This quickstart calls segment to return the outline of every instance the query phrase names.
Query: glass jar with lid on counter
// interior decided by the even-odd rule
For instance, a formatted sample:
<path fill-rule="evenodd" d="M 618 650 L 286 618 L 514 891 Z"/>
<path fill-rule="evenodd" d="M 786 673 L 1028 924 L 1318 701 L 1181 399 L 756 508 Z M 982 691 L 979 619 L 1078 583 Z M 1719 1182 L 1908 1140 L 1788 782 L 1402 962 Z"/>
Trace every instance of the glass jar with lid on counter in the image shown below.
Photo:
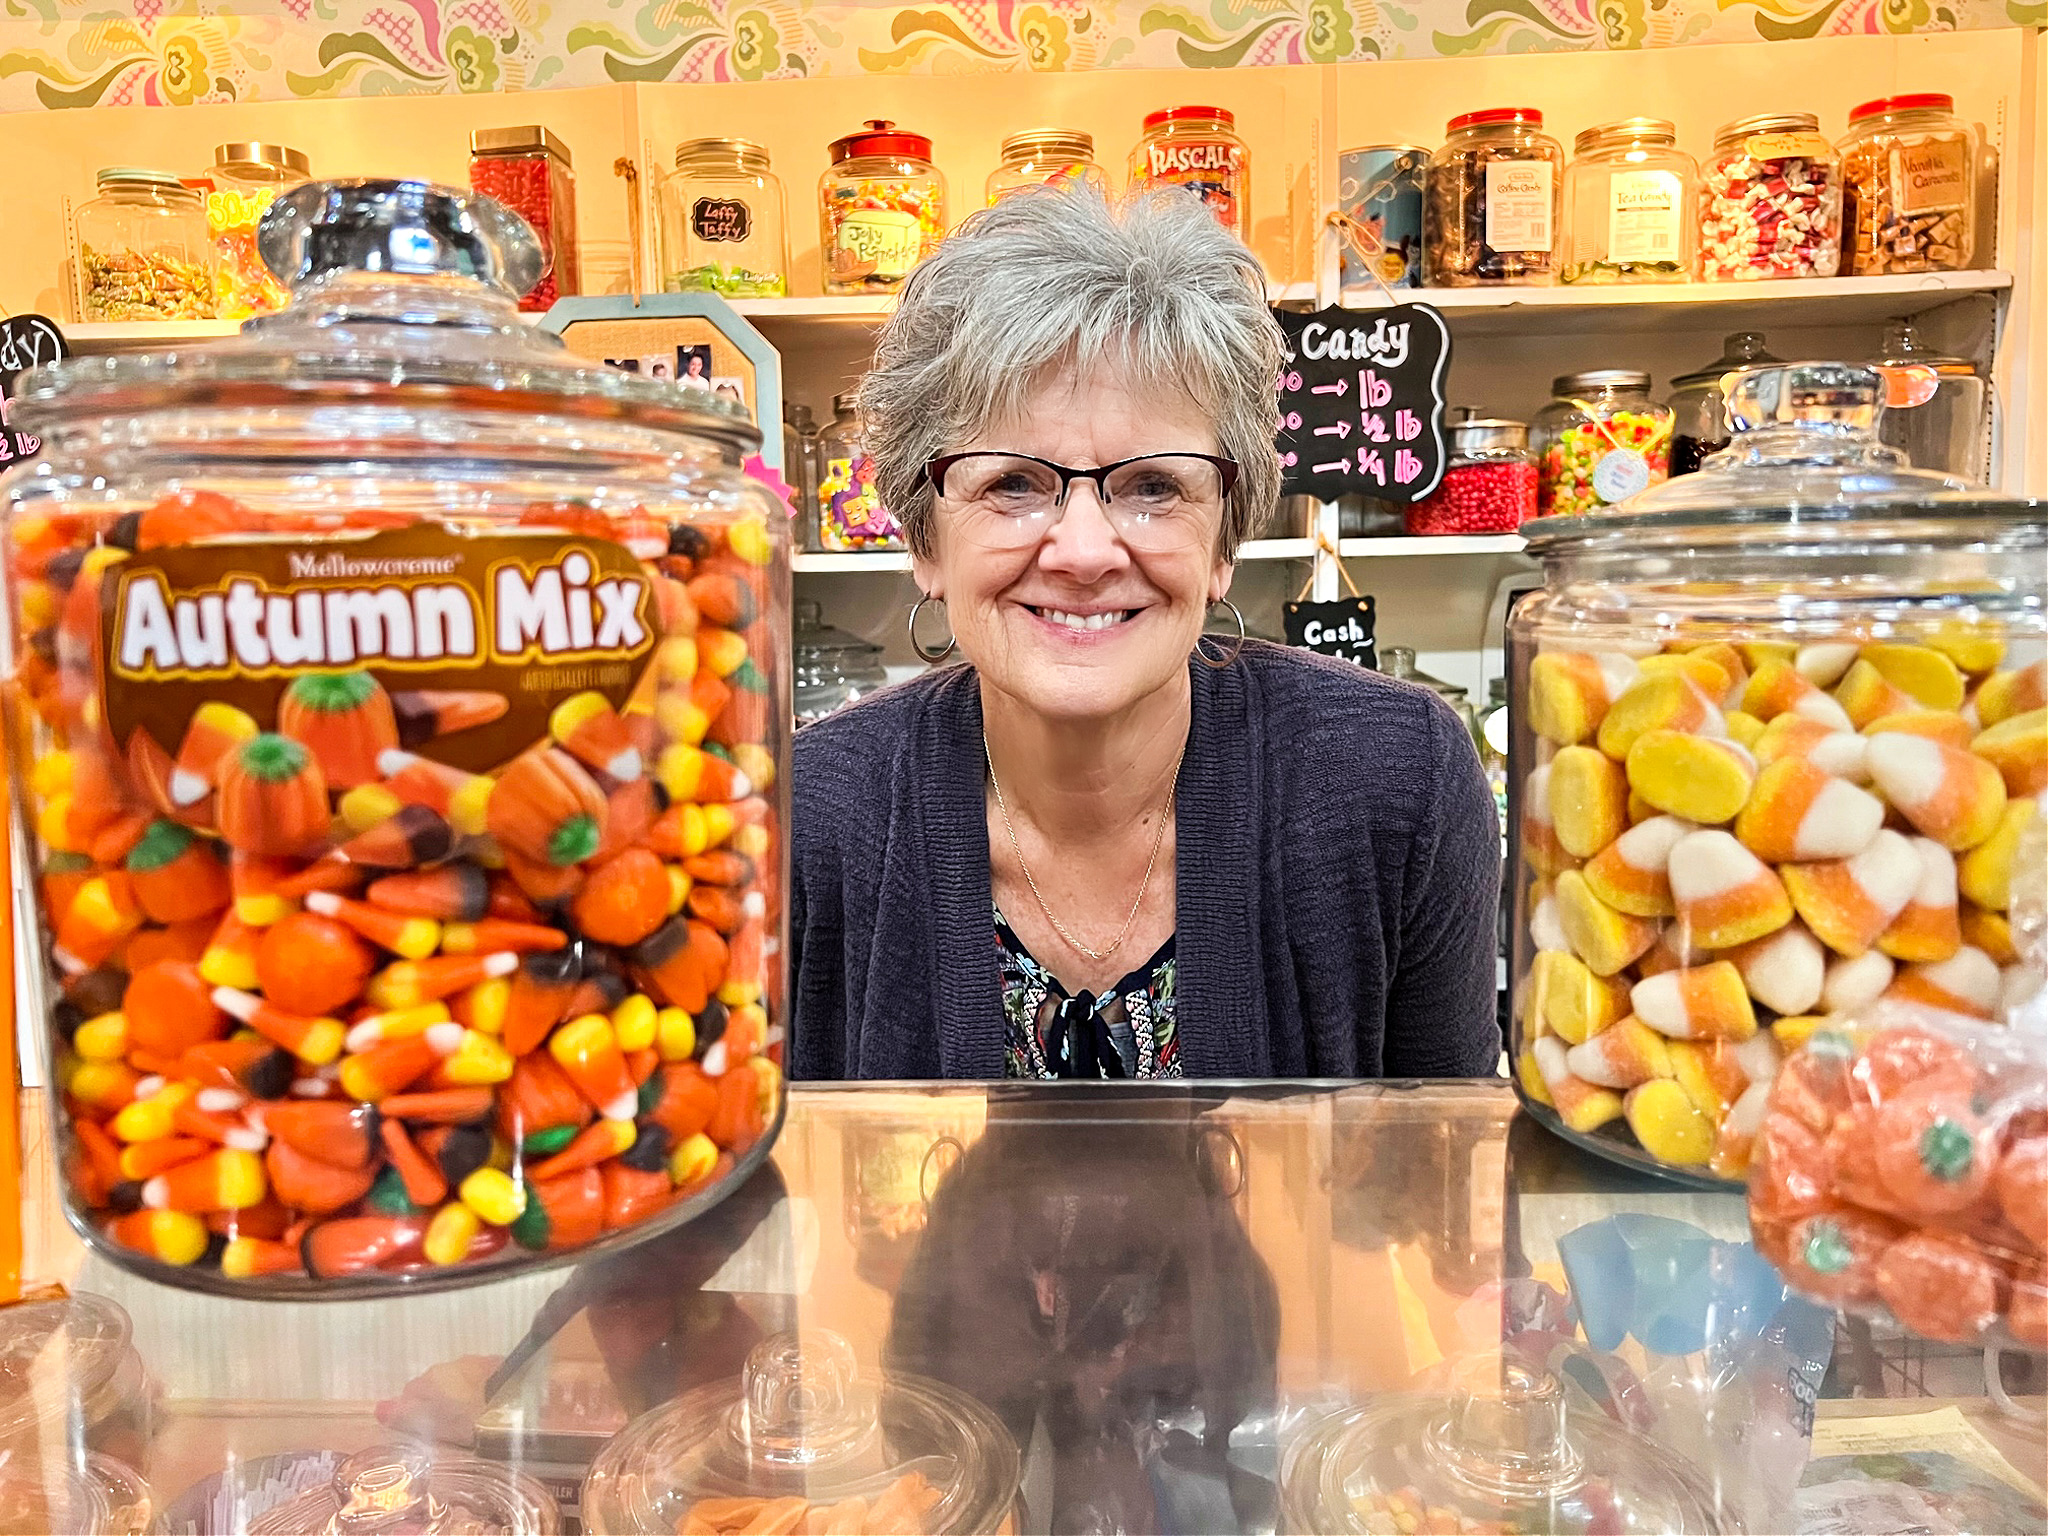
<path fill-rule="evenodd" d="M 2024 717 L 2048 696 L 2048 507 L 1967 490 L 1954 478 L 1914 469 L 1876 437 L 1886 381 L 1870 366 L 1822 362 L 1753 366 L 1728 380 L 1732 446 L 1608 518 L 1542 520 L 1524 531 L 1546 588 L 1517 607 L 1508 635 L 1512 711 L 1514 1042 L 1519 1090 L 1536 1119 L 1592 1150 L 1695 1182 L 1742 1178 L 1779 1061 L 1824 1015 L 1854 1013 L 1886 994 L 1990 1018 L 2001 990 L 2021 983 L 2010 938 L 2014 849 L 2037 814 Z"/>
<path fill-rule="evenodd" d="M 1414 536 L 1512 533 L 1536 515 L 1538 474 L 1526 423 L 1498 418 L 1469 418 L 1449 425 L 1449 459 L 1436 491 L 1406 509 L 1406 533 Z"/>
<path fill-rule="evenodd" d="M 580 254 L 577 242 L 576 185 L 571 154 L 565 142 L 539 124 L 473 131 L 468 179 L 473 190 L 487 193 L 524 218 L 540 239 L 545 268 L 531 290 L 520 297 L 519 307 L 526 312 L 545 312 L 558 297 L 581 294 Z"/>
<path fill-rule="evenodd" d="M 1425 209 L 1425 272 L 1433 286 L 1548 284 L 1555 280 L 1560 232 L 1564 155 L 1559 142 L 1544 133 L 1542 112 L 1527 107 L 1474 111 L 1452 118 L 1447 126 L 1445 144 L 1432 155 L 1427 175 Z"/>
<path fill-rule="evenodd" d="M 750 141 L 734 138 L 700 138 L 677 144 L 674 172 L 661 185 L 662 287 L 664 292 L 713 292 L 729 297 L 783 297 L 789 293 L 789 265 L 783 187 L 771 169 L 766 149 Z"/>
<path fill-rule="evenodd" d="M 1838 144 L 1844 182 L 1844 269 L 1849 276 L 1966 269 L 1973 264 L 1979 149 L 1976 128 L 1955 118 L 1953 97 L 1940 93 L 1895 95 L 1866 102 L 1850 111 L 1848 130 Z"/>
<path fill-rule="evenodd" d="M 1567 283 L 1685 282 L 1691 278 L 1696 234 L 1698 172 L 1692 158 L 1676 147 L 1676 127 L 1668 120 L 1637 116 L 1589 128 L 1578 135 L 1564 181 L 1564 232 L 1561 280 Z"/>
<path fill-rule="evenodd" d="M 256 225 L 279 193 L 310 179 L 310 163 L 305 153 L 287 146 L 257 142 L 234 142 L 217 146 L 211 176 L 214 188 L 206 198 L 208 224 L 217 252 L 216 302 L 217 318 L 238 320 L 284 308 L 289 294 L 264 264 L 256 248 Z"/>
<path fill-rule="evenodd" d="M 1894 380 L 1878 429 L 1879 439 L 1902 451 L 1914 467 L 1949 474 L 1976 486 L 1988 483 L 1992 384 L 1969 358 L 1943 354 L 1923 341 L 1915 321 L 1904 317 L 1887 323 L 1877 358 L 1880 367 L 1912 376 Z"/>
<path fill-rule="evenodd" d="M 1250 234 L 1250 151 L 1236 131 L 1234 115 L 1225 109 L 1208 106 L 1183 106 L 1152 112 L 1143 120 L 1143 132 L 1131 155 L 1129 185 L 1133 191 L 1143 187 L 1173 187 L 1199 197 L 1224 228 L 1244 239 Z"/>
<path fill-rule="evenodd" d="M 168 172 L 132 167 L 107 167 L 97 172 L 97 196 L 77 209 L 77 311 L 80 321 L 91 323 L 213 319 L 216 314 L 215 251 L 202 196 Z"/>
<path fill-rule="evenodd" d="M 1753 115 L 1724 124 L 1716 131 L 1713 152 L 1701 165 L 1699 276 L 1708 281 L 1835 276 L 1842 258 L 1842 186 L 1839 158 L 1811 113 Z"/>
<path fill-rule="evenodd" d="M 1533 422 L 1534 447 L 1539 456 L 1538 507 L 1540 516 L 1573 515 L 1604 510 L 1667 478 L 1673 421 L 1672 411 L 1651 396 L 1649 374 L 1634 370 L 1601 368 L 1553 379 L 1553 398 Z"/>
<path fill-rule="evenodd" d="M 1001 145 L 1002 163 L 988 176 L 985 195 L 990 206 L 1009 193 L 1043 185 L 1069 188 L 1085 186 L 1107 199 L 1110 193 L 1108 175 L 1094 161 L 1094 138 L 1085 132 L 1061 129 L 1039 129 L 1008 136 Z"/>
<path fill-rule="evenodd" d="M 1747 367 L 1781 361 L 1766 350 L 1760 332 L 1739 332 L 1725 337 L 1722 357 L 1700 369 L 1672 379 L 1671 406 L 1673 417 L 1670 475 L 1677 476 L 1696 472 L 1706 456 L 1728 446 L 1731 434 L 1726 415 L 1723 379 L 1731 372 Z"/>
<path fill-rule="evenodd" d="M 897 552 L 908 546 L 892 513 L 883 505 L 875 481 L 875 462 L 864 452 L 853 396 L 841 395 L 834 398 L 835 419 L 826 425 L 817 438 L 818 489 L 817 494 L 818 546 L 826 552 Z"/>
<path fill-rule="evenodd" d="M 830 147 L 832 163 L 820 178 L 821 258 L 827 295 L 894 292 L 917 264 L 935 249 L 947 226 L 947 191 L 944 177 L 934 162 L 930 138 L 897 127 L 891 120 L 869 120 L 862 131 L 834 141 Z"/>

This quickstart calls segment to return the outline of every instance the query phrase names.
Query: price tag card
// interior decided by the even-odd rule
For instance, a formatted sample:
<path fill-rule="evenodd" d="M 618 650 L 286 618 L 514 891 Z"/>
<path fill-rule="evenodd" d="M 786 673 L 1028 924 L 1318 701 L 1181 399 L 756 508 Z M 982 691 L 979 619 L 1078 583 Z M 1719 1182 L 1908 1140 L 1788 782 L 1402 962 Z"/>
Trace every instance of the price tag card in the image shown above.
<path fill-rule="evenodd" d="M 1367 594 L 1320 602 L 1292 602 L 1283 606 L 1284 635 L 1288 645 L 1347 660 L 1366 668 L 1377 670 L 1375 642 L 1375 601 Z"/>
<path fill-rule="evenodd" d="M 1435 490 L 1446 462 L 1443 386 L 1451 353 L 1449 330 L 1440 312 L 1425 304 L 1406 304 L 1364 312 L 1331 307 L 1310 314 L 1275 310 L 1288 350 L 1279 386 L 1279 447 L 1283 468 L 1283 494 L 1304 494 L 1325 502 L 1355 494 L 1406 505 Z"/>
<path fill-rule="evenodd" d="M 0 320 L 0 471 L 38 453 L 40 439 L 12 428 L 9 409 L 20 377 L 30 369 L 52 363 L 70 355 L 71 350 L 55 322 L 39 314 L 24 314 Z"/>

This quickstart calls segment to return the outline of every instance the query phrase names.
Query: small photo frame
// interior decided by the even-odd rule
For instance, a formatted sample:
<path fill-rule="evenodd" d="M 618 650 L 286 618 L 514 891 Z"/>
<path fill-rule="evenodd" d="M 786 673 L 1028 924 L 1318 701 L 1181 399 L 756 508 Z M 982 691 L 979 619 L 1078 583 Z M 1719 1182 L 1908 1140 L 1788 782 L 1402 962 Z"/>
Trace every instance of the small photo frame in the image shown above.
<path fill-rule="evenodd" d="M 713 388 L 712 374 L 713 368 L 712 348 L 709 343 L 679 344 L 674 348 L 673 379 L 686 387 Z"/>
<path fill-rule="evenodd" d="M 714 376 L 710 381 L 712 392 L 717 396 L 738 405 L 747 410 L 751 418 L 753 414 L 752 404 L 746 398 L 745 381 L 738 376 Z"/>

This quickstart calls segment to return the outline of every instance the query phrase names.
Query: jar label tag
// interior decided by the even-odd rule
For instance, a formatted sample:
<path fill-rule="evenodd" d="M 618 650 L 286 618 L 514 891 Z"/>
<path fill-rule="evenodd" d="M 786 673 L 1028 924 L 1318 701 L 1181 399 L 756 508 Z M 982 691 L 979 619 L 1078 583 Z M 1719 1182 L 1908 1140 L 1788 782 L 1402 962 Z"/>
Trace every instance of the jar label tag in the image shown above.
<path fill-rule="evenodd" d="M 1651 477 L 1648 462 L 1641 453 L 1631 448 L 1615 448 L 1602 455 L 1593 468 L 1592 482 L 1595 493 L 1604 503 L 1616 503 L 1635 495 L 1647 488 Z"/>
<path fill-rule="evenodd" d="M 706 197 L 695 200 L 691 213 L 692 231 L 698 239 L 712 243 L 738 243 L 746 241 L 752 233 L 751 209 L 740 199 Z"/>
<path fill-rule="evenodd" d="M 1554 246 L 1552 229 L 1554 169 L 1548 160 L 1494 160 L 1485 166 L 1486 211 L 1485 216 L 1485 244 L 1496 251 L 1549 253 Z"/>
<path fill-rule="evenodd" d="M 1961 137 L 1900 144 L 1891 149 L 1891 180 L 1897 191 L 1899 210 L 1909 215 L 1962 208 L 1968 200 L 1969 166 L 1968 143 Z"/>
<path fill-rule="evenodd" d="M 1826 158 L 1832 154 L 1831 142 L 1822 133 L 1785 133 L 1752 135 L 1744 140 L 1743 149 L 1745 155 L 1754 160 L 1773 160 L 1791 158 Z"/>
<path fill-rule="evenodd" d="M 923 232 L 917 215 L 893 209 L 856 209 L 846 214 L 836 227 L 831 276 L 845 280 L 871 276 L 889 279 L 906 277 L 922 256 Z"/>
<path fill-rule="evenodd" d="M 1609 177 L 1609 221 L 1608 260 L 1615 263 L 1676 263 L 1681 259 L 1680 240 L 1683 214 L 1681 178 L 1669 171 L 1616 171 Z"/>
<path fill-rule="evenodd" d="M 418 750 L 445 764 L 478 773 L 494 770 L 549 734 L 550 716 L 570 696 L 592 694 L 621 711 L 647 668 L 660 625 L 650 574 L 632 550 L 608 540 L 548 530 L 470 537 L 416 524 L 319 547 L 295 535 L 193 543 L 142 551 L 110 568 L 101 588 L 100 679 L 104 721 L 118 749 L 135 760 L 139 734 L 170 756 L 180 753 L 196 716 L 208 705 L 272 731 L 293 711 L 361 723 L 371 757 L 380 749 Z"/>

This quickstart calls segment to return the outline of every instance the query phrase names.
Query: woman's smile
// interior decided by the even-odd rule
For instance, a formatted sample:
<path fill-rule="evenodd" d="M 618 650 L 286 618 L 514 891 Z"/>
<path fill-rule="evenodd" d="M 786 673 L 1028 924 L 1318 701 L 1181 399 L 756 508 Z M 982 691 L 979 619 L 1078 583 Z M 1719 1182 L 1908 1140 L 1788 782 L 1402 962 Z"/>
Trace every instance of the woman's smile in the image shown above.
<path fill-rule="evenodd" d="M 1057 632 L 1060 641 L 1083 642 L 1119 637 L 1144 610 L 1141 606 L 1123 607 L 1078 603 L 1044 604 L 1020 603 L 1042 626 Z"/>

